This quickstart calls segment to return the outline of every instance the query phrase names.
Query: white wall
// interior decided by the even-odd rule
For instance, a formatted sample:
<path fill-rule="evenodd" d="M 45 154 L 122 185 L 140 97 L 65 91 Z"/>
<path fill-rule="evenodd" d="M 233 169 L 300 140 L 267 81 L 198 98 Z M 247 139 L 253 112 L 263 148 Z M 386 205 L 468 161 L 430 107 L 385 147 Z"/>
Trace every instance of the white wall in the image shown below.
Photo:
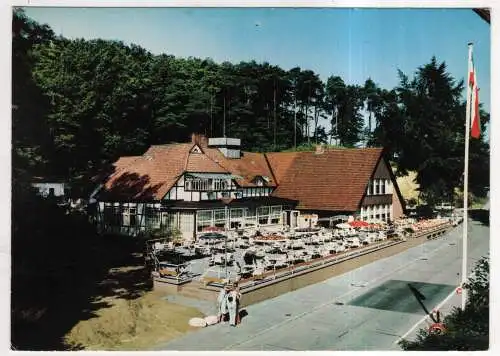
<path fill-rule="evenodd" d="M 32 183 L 33 187 L 37 188 L 40 194 L 45 197 L 49 195 L 50 189 L 53 188 L 54 190 L 54 195 L 57 196 L 64 196 L 65 183 Z"/>

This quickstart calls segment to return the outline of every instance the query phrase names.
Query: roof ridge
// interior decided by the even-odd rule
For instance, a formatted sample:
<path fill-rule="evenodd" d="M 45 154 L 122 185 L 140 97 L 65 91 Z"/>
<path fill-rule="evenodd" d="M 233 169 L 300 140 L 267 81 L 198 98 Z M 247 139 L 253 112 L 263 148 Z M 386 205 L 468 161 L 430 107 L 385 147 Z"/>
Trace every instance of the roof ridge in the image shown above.
<path fill-rule="evenodd" d="M 192 150 L 196 144 L 197 143 L 192 143 L 189 147 L 189 149 L 187 153 L 186 157 L 184 161 L 183 169 L 182 173 L 186 172 L 187 171 L 187 167 L 189 160 L 190 155 L 192 154 Z"/>
<path fill-rule="evenodd" d="M 268 158 L 266 153 L 264 153 L 264 158 L 269 170 L 271 173 L 273 180 L 274 181 L 278 187 L 278 183 L 275 175 Z"/>
<path fill-rule="evenodd" d="M 234 173 L 232 172 L 231 171 L 231 170 L 222 165 L 217 161 L 214 160 L 209 156 L 204 153 L 205 156 L 220 167 L 226 171 L 230 173 Z M 218 149 L 214 149 L 216 150 L 225 157 L 223 158 L 226 159 L 226 157 L 221 153 L 220 152 Z"/>

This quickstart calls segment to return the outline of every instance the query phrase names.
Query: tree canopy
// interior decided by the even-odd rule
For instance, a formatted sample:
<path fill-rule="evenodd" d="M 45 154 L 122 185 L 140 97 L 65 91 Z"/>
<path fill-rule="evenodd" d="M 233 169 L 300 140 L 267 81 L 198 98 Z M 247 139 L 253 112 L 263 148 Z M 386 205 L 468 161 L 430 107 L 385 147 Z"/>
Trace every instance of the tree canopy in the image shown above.
<path fill-rule="evenodd" d="M 318 73 L 298 66 L 289 70 L 264 62 L 217 63 L 210 59 L 180 58 L 165 54 L 154 55 L 138 45 L 127 45 L 119 41 L 72 39 L 56 36 L 48 26 L 39 24 L 25 16 L 22 10 L 15 9 L 13 24 L 13 160 L 14 178 L 23 176 L 26 181 L 35 175 L 61 177 L 72 182 L 85 182 L 105 165 L 120 156 L 141 154 L 149 145 L 186 141 L 192 132 L 203 133 L 212 137 L 224 135 L 242 138 L 243 149 L 253 151 L 279 151 L 321 143 L 334 144 L 345 147 L 382 146 L 398 168 L 398 174 L 415 171 L 424 197 L 430 201 L 452 194 L 454 188 L 462 184 L 465 110 L 462 95 L 464 82 L 455 80 L 447 71 L 446 64 L 433 57 L 430 62 L 418 68 L 412 78 L 401 72 L 399 86 L 391 89 L 383 89 L 369 77 L 363 85 L 347 83 L 338 75 L 332 74 L 323 82 Z M 471 140 L 471 190 L 481 195 L 489 184 L 489 144 L 480 140 Z M 482 124 L 484 129 L 490 115 L 482 111 Z"/>

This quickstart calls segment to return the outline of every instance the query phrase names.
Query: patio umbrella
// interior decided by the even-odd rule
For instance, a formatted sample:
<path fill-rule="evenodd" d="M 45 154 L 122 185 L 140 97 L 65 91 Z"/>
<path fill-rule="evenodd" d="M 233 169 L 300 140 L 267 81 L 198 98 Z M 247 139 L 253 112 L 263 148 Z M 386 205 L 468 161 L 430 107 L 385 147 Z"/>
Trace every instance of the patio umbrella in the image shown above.
<path fill-rule="evenodd" d="M 210 233 L 206 233 L 200 236 L 199 239 L 226 239 L 226 235 L 214 232 L 208 232 Z"/>
<path fill-rule="evenodd" d="M 370 225 L 370 224 L 364 221 L 355 220 L 357 221 L 352 221 L 348 223 L 351 227 L 359 228 L 362 227 L 366 227 Z"/>
<path fill-rule="evenodd" d="M 202 232 L 220 232 L 225 230 L 222 228 L 217 227 L 213 226 L 209 226 L 204 228 L 203 228 Z"/>
<path fill-rule="evenodd" d="M 347 223 L 339 223 L 341 224 L 337 224 L 336 227 L 342 229 L 347 229 L 351 228 L 351 225 Z"/>

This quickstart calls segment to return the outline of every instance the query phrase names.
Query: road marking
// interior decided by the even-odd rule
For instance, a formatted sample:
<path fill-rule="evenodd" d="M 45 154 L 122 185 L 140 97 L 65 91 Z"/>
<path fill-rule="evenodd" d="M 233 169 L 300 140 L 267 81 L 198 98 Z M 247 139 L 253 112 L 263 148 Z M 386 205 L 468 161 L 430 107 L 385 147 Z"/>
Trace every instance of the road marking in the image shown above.
<path fill-rule="evenodd" d="M 307 315 L 317 311 L 323 308 L 331 305 L 335 305 L 340 299 L 345 297 L 351 294 L 359 291 L 359 289 L 353 289 L 325 303 L 319 305 L 309 310 L 299 314 L 292 318 L 286 319 L 279 323 L 273 325 L 254 334 L 249 338 L 245 340 L 231 344 L 224 348 L 223 350 L 230 350 L 231 348 L 245 344 L 253 340 L 261 335 L 266 333 L 276 328 L 301 318 Z M 384 279 L 402 270 L 407 268 L 412 265 L 416 262 L 420 260 L 420 256 L 399 268 L 391 271 L 391 272 L 377 278 L 368 283 L 367 286 L 372 285 L 379 281 Z M 438 247 L 432 250 L 427 252 L 429 255 L 433 253 L 448 246 L 445 242 Z M 442 240 L 441 241 L 446 240 L 446 237 Z"/>
<path fill-rule="evenodd" d="M 406 337 L 418 327 L 418 326 L 429 318 L 428 314 L 416 323 L 403 335 L 397 339 L 394 343 L 394 344 L 398 344 L 400 341 Z M 443 300 L 436 306 L 432 309 L 434 310 L 438 310 L 456 294 L 455 290 L 454 290 Z"/>

